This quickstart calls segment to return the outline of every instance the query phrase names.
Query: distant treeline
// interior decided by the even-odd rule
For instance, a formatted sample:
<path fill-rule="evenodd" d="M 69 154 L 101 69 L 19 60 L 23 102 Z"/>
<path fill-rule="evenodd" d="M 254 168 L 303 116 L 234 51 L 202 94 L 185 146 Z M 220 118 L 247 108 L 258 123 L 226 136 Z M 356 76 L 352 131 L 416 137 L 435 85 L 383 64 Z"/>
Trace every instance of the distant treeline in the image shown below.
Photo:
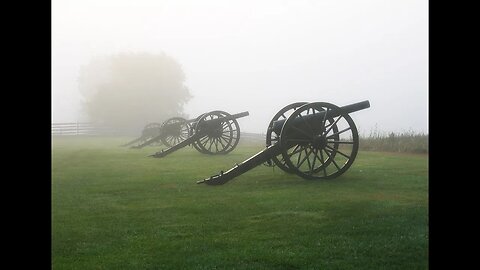
<path fill-rule="evenodd" d="M 418 133 L 411 131 L 399 133 L 381 133 L 376 130 L 371 132 L 369 136 L 360 136 L 360 150 L 375 151 L 398 152 L 421 153 L 428 153 L 428 134 Z"/>

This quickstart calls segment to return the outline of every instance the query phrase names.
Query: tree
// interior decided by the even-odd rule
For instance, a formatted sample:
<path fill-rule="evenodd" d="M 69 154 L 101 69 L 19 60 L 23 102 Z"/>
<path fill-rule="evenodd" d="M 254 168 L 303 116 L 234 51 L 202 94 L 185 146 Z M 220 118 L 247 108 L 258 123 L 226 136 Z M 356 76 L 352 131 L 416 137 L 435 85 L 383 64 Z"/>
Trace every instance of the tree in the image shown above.
<path fill-rule="evenodd" d="M 125 131 L 138 133 L 148 122 L 162 122 L 170 117 L 179 116 L 184 116 L 183 107 L 191 97 L 189 90 L 185 85 L 185 75 L 179 63 L 165 54 L 137 53 L 120 53 L 120 54 L 94 59 L 88 64 L 81 67 L 79 79 L 79 89 L 84 98 L 84 109 L 90 121 L 102 124 Z"/>

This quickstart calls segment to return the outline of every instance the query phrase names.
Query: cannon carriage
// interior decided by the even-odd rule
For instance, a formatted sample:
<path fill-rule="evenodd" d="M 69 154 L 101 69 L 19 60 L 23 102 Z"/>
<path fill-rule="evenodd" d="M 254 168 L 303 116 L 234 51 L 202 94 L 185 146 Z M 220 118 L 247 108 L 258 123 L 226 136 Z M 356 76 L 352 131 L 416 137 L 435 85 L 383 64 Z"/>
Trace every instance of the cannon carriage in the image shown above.
<path fill-rule="evenodd" d="M 248 111 L 232 115 L 224 111 L 216 110 L 201 115 L 194 119 L 184 122 L 180 125 L 181 129 L 181 137 L 180 135 L 176 137 L 172 135 L 173 140 L 173 144 L 166 149 L 164 149 L 150 156 L 160 158 L 191 144 L 200 153 L 213 155 L 222 154 L 226 154 L 232 151 L 237 145 L 240 139 L 240 128 L 237 119 L 249 115 Z"/>
<path fill-rule="evenodd" d="M 266 134 L 266 148 L 244 161 L 236 165 L 228 171 L 217 174 L 196 182 L 212 185 L 221 185 L 242 174 L 262 164 L 270 166 L 277 166 L 288 173 L 295 174 L 305 179 L 329 179 L 337 177 L 344 173 L 351 166 L 355 159 L 359 148 L 359 138 L 356 126 L 349 114 L 370 107 L 369 100 L 341 107 L 325 102 L 299 102 L 290 104 L 281 109 L 270 121 Z"/>

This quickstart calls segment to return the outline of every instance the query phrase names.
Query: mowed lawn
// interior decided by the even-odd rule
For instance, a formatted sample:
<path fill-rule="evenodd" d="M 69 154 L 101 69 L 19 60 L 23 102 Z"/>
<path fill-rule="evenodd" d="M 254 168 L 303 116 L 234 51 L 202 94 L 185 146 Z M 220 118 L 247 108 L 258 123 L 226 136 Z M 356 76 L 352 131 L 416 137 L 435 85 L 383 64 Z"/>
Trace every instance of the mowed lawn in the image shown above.
<path fill-rule="evenodd" d="M 132 138 L 114 138 L 66 136 L 52 138 L 52 269 L 428 269 L 428 156 L 415 154 L 360 152 L 351 168 L 337 179 L 320 181 L 305 180 L 272 167 L 260 166 L 221 186 L 197 185 L 196 181 L 229 169 L 262 149 L 263 142 L 249 142 L 242 140 L 236 149 L 228 155 L 208 156 L 188 146 L 162 159 L 147 157 L 161 148 L 147 147 L 140 149 L 118 147 Z"/>

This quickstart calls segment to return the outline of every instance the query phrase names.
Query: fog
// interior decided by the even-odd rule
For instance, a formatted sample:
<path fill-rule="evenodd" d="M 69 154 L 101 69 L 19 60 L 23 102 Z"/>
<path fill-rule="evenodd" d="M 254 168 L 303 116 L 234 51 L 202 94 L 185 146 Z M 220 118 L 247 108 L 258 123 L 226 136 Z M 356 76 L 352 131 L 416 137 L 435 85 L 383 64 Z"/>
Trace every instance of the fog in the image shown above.
<path fill-rule="evenodd" d="M 361 134 L 376 129 L 387 132 L 411 131 L 428 133 L 428 0 L 383 1 L 379 0 L 358 1 L 354 0 L 241 0 L 236 1 L 216 0 L 52 0 L 52 122 L 87 121 L 78 87 L 78 79 L 80 68 L 96 57 L 125 52 L 166 53 L 180 63 L 186 76 L 186 83 L 193 97 L 183 108 L 191 118 L 212 110 L 223 110 L 232 114 L 249 110 L 250 116 L 238 120 L 242 131 L 264 133 L 271 118 L 282 107 L 297 101 L 328 102 L 341 106 L 365 100 L 370 100 L 371 108 L 351 114 Z"/>

